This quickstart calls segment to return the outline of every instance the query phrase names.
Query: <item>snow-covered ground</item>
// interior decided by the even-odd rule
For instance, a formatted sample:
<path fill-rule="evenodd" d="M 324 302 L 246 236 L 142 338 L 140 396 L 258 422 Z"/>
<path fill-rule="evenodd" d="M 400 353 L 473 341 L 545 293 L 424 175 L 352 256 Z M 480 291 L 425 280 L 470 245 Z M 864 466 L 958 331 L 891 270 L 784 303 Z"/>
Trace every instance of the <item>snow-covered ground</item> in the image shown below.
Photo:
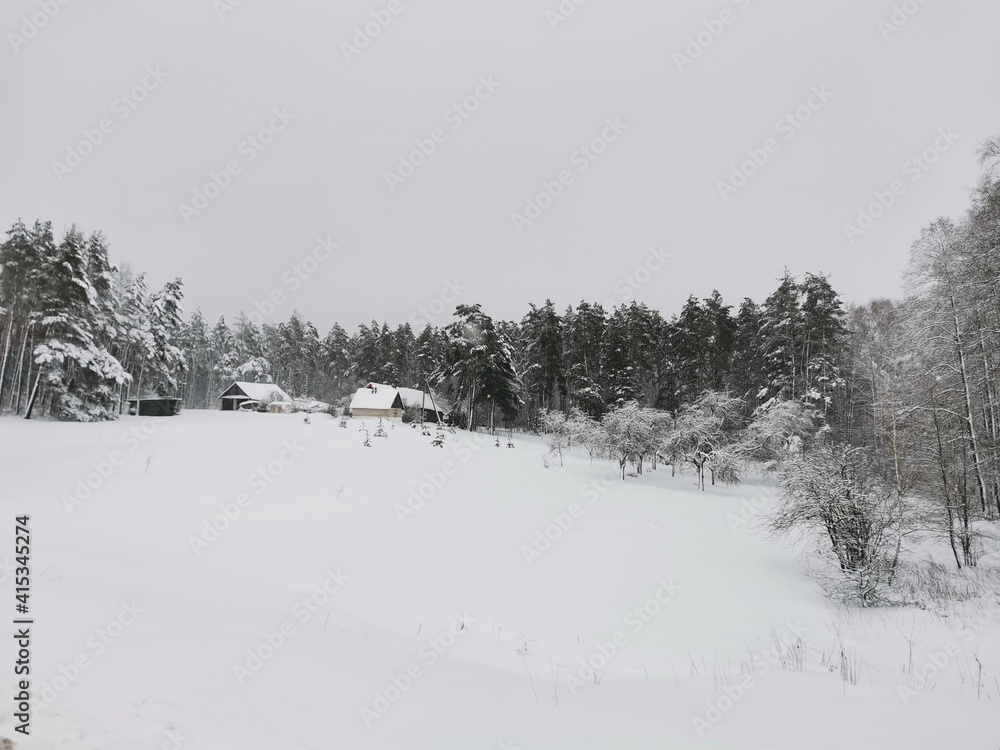
<path fill-rule="evenodd" d="M 359 421 L 292 415 L 186 411 L 179 417 L 88 425 L 0 420 L 1 499 L 10 527 L 0 558 L 12 563 L 14 516 L 32 514 L 33 685 L 38 699 L 29 740 L 13 733 L 13 639 L 4 637 L 0 732 L 27 747 L 83 750 L 400 748 L 453 750 L 632 748 L 779 749 L 1000 748 L 1000 608 L 997 597 L 937 609 L 849 610 L 830 605 L 803 574 L 792 552 L 755 533 L 756 505 L 772 503 L 768 489 L 753 485 L 700 492 L 666 468 L 621 482 L 613 465 L 576 450 L 545 469 L 541 439 L 515 435 L 515 449 L 469 433 L 447 434 L 443 450 L 406 425 L 395 424 L 365 447 Z M 6 567 L 0 593 L 13 611 L 13 579 Z"/>

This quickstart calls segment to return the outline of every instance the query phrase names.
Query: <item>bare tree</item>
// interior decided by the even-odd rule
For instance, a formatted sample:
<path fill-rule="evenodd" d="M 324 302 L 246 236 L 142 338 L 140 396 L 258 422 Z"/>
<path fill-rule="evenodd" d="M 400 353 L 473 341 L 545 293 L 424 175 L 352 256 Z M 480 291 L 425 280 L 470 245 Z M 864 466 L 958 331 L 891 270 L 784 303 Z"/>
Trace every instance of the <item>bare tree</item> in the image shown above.
<path fill-rule="evenodd" d="M 898 549 L 901 537 L 908 533 L 908 527 L 900 525 L 899 499 L 894 488 L 884 480 L 870 450 L 824 441 L 795 459 L 785 463 L 778 474 L 778 484 L 783 502 L 771 519 L 772 529 L 784 533 L 800 530 L 812 534 L 819 543 L 824 557 L 836 565 L 837 574 L 822 580 L 830 593 L 844 599 L 853 599 L 866 606 L 878 603 L 895 579 L 899 563 Z"/>
<path fill-rule="evenodd" d="M 674 465 L 692 467 L 700 490 L 705 490 L 705 472 L 710 474 L 712 483 L 739 484 L 743 458 L 737 446 L 737 437 L 744 404 L 742 400 L 716 391 L 706 391 L 692 404 L 682 407 L 677 417 L 661 444 L 660 450 Z"/>

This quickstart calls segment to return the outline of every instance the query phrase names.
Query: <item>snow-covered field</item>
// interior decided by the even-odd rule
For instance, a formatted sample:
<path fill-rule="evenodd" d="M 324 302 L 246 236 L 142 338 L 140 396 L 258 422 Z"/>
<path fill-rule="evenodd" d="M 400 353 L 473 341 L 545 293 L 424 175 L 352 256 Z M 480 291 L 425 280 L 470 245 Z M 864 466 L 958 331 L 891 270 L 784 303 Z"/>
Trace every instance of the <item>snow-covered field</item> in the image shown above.
<path fill-rule="evenodd" d="M 356 419 L 344 429 L 331 417 L 187 411 L 173 418 L 87 425 L 0 420 L 3 508 L 10 527 L 0 558 L 13 562 L 14 516 L 31 513 L 34 716 L 29 740 L 14 734 L 12 638 L 4 637 L 0 733 L 27 747 L 83 750 L 401 748 L 454 750 L 632 748 L 779 749 L 1000 748 L 1000 608 L 997 597 L 938 609 L 844 610 L 824 600 L 790 551 L 755 533 L 756 506 L 773 502 L 767 489 L 753 485 L 700 492 L 666 468 L 621 482 L 613 465 L 575 450 L 546 470 L 541 439 L 516 435 L 514 450 L 485 436 L 447 433 L 443 450 L 406 425 L 395 424 L 366 447 Z M 13 605 L 14 582 L 7 566 L 0 594 Z"/>

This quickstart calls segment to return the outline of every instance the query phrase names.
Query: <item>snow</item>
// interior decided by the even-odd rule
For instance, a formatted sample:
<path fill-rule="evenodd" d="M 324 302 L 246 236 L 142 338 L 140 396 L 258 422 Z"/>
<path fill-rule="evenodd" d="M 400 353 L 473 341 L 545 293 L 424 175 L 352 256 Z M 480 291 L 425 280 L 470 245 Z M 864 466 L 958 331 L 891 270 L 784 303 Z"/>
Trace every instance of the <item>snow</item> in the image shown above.
<path fill-rule="evenodd" d="M 235 384 L 245 393 L 247 397 L 253 400 L 261 401 L 272 395 L 276 396 L 274 400 L 289 402 L 293 399 L 282 389 L 276 385 L 268 383 L 252 383 L 237 381 Z"/>
<path fill-rule="evenodd" d="M 398 391 L 390 385 L 371 383 L 365 387 L 358 389 L 350 404 L 350 409 L 391 409 L 398 395 Z"/>
<path fill-rule="evenodd" d="M 435 406 L 439 412 L 446 412 L 446 407 L 445 403 L 437 394 L 433 394 L 417 389 L 401 387 L 397 389 L 406 407 L 414 406 L 426 409 L 433 410 Z"/>
<path fill-rule="evenodd" d="M 293 402 L 295 408 L 300 411 L 309 412 L 318 412 L 330 410 L 331 405 L 328 403 L 308 398 L 296 398 Z"/>
<path fill-rule="evenodd" d="M 417 389 L 401 387 L 397 388 L 390 385 L 375 383 L 369 383 L 368 385 L 358 390 L 351 401 L 350 408 L 369 409 L 390 409 L 395 401 L 396 395 L 399 394 L 404 407 L 416 406 L 431 410 L 435 403 L 439 412 L 445 413 L 446 409 L 443 401 L 435 394 L 432 401 L 431 394 Z"/>
<path fill-rule="evenodd" d="M 669 467 L 621 482 L 612 461 L 589 461 L 582 447 L 566 453 L 564 467 L 543 468 L 544 439 L 515 434 L 515 449 L 495 448 L 491 437 L 447 432 L 443 451 L 418 431 L 397 424 L 365 448 L 358 418 L 341 429 L 336 418 L 273 414 L 263 419 L 213 411 L 190 411 L 165 419 L 124 417 L 117 423 L 71 424 L 0 418 L 5 517 L 32 514 L 33 686 L 61 688 L 53 703 L 35 713 L 29 749 L 158 750 L 180 734 L 184 750 L 309 749 L 687 748 L 776 750 L 956 747 L 995 750 L 1000 734 L 996 677 L 1000 671 L 1000 619 L 997 598 L 927 610 L 906 608 L 861 611 L 830 605 L 803 574 L 793 552 L 761 536 L 755 525 L 774 493 L 762 484 L 695 491 L 690 477 L 671 477 Z M 0 683 L 0 735 L 14 738 L 10 678 Z M 903 700 L 913 632 L 913 670 L 938 673 Z M 787 659 L 804 645 L 802 669 L 782 669 L 771 649 L 776 636 Z M 840 650 L 862 665 L 856 686 L 840 678 Z M 583 659 L 599 664 L 598 677 L 568 684 Z M 14 582 L 6 575 L 0 593 L 12 599 Z M 978 699 L 975 655 L 984 666 Z M 391 698 L 382 714 L 374 693 Z M 13 556 L 12 533 L 0 558 Z M 248 663 L 248 649 L 265 657 Z"/>

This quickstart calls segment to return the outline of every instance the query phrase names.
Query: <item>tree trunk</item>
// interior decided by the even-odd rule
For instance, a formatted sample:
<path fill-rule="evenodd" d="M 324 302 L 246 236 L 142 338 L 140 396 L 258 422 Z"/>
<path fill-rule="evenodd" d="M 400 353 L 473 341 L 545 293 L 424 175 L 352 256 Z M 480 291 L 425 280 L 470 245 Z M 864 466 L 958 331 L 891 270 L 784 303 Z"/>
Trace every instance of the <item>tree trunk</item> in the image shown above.
<path fill-rule="evenodd" d="M 28 358 L 28 362 L 27 375 L 23 378 L 23 382 L 27 384 L 31 382 L 31 376 L 34 363 L 33 358 L 29 351 Z M 20 413 L 21 399 L 21 387 L 18 388 L 17 402 L 15 410 L 15 413 Z M 33 352 L 33 331 L 30 325 L 25 342 L 31 341 L 31 346 L 30 348 Z M 22 347 L 22 354 L 24 350 Z"/>
<path fill-rule="evenodd" d="M 890 584 L 894 578 L 900 556 L 904 522 L 904 502 L 899 457 L 896 414 L 895 407 L 893 407 L 891 425 L 892 453 L 894 468 L 896 498 L 899 511 L 897 534 L 897 542 L 889 577 Z"/>
<path fill-rule="evenodd" d="M 12 308 L 9 317 L 9 321 L 2 360 L 0 363 L 0 405 L 2 405 L 5 379 L 7 368 L 8 357 L 10 348 L 12 333 L 14 326 L 14 313 Z"/>
<path fill-rule="evenodd" d="M 970 441 L 970 447 L 974 473 L 980 494 L 981 503 L 983 512 L 987 510 L 987 492 L 980 464 L 980 448 L 973 409 L 971 390 L 959 318 L 954 295 L 950 294 L 949 298 L 952 311 L 952 319 L 954 327 L 954 340 L 958 357 L 960 374 L 962 382 L 966 414 L 966 423 Z"/>
<path fill-rule="evenodd" d="M 993 498 L 996 511 L 1000 515 L 1000 476 L 997 471 L 1000 466 L 1000 441 L 998 441 L 997 405 L 995 394 L 995 379 L 992 375 L 994 369 L 990 365 L 985 343 L 985 336 L 982 326 L 980 328 L 979 346 L 983 361 L 984 382 L 983 387 L 985 395 L 986 407 L 984 411 L 985 429 L 990 438 L 993 468 L 992 477 L 992 486 Z"/>
<path fill-rule="evenodd" d="M 25 419 L 30 419 L 31 417 L 37 395 L 39 384 L 41 377 L 41 371 L 39 370 L 26 407 Z"/>
<path fill-rule="evenodd" d="M 14 375 L 14 381 L 12 384 L 9 408 L 13 409 L 15 413 L 19 413 L 20 409 L 20 401 L 22 382 L 23 382 L 24 356 L 26 346 L 31 329 L 30 323 L 27 331 L 21 331 L 22 338 L 20 350 Z"/>

